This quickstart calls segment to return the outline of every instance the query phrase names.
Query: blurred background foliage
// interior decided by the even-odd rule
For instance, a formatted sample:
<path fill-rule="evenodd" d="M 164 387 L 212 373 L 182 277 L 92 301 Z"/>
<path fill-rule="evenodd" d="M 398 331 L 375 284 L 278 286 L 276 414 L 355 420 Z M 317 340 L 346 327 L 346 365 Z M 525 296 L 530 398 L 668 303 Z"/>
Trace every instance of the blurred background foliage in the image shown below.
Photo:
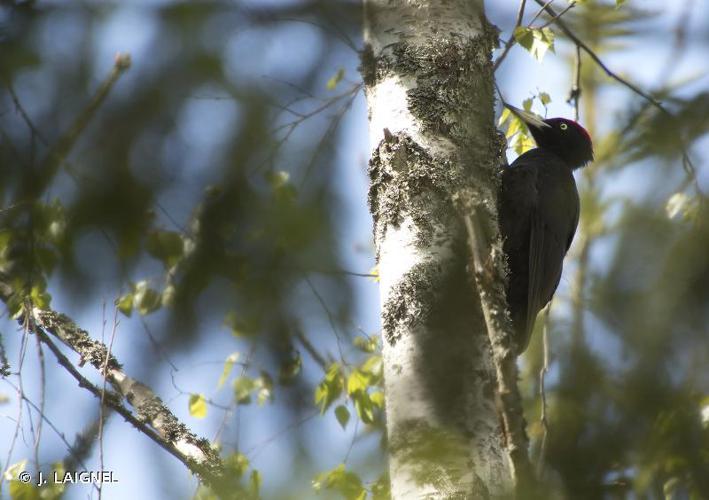
<path fill-rule="evenodd" d="M 28 347 L 11 316 L 20 314 L 26 297 L 72 316 L 96 338 L 109 334 L 114 301 L 121 317 L 115 350 L 129 373 L 149 383 L 195 431 L 215 441 L 248 490 L 272 498 L 301 498 L 313 495 L 385 496 L 382 380 L 378 348 L 378 300 L 366 205 L 366 114 L 357 67 L 361 36 L 360 2 L 313 1 L 229 2 L 0 2 L 0 271 L 11 278 L 15 292 L 2 325 L 3 350 L 13 374 L 2 388 L 4 414 L 17 419 L 17 372 L 28 397 L 36 402 L 45 386 L 46 414 L 69 438 L 96 423 L 96 402 L 75 387 L 48 355 L 43 376 L 36 353 L 24 360 Z M 549 489 L 568 498 L 709 498 L 709 229 L 707 223 L 709 98 L 706 61 L 688 71 L 681 61 L 694 51 L 706 52 L 709 30 L 707 8 L 699 2 L 679 2 L 671 19 L 660 4 L 585 0 L 562 18 L 605 61 L 634 50 L 632 65 L 652 65 L 651 91 L 672 114 L 668 115 L 606 76 L 587 56 L 581 60 L 580 119 L 594 138 L 596 161 L 578 174 L 583 216 L 548 323 L 547 434 L 540 421 L 539 374 L 543 364 L 542 320 L 521 365 L 533 458 L 541 460 Z M 528 96 L 536 111 L 568 116 L 574 111 L 564 102 L 576 70 L 575 50 L 553 24 L 555 53 L 547 51 L 541 64 L 517 47 L 497 73 L 506 95 Z M 109 421 L 107 450 L 122 481 L 103 490 L 106 497 L 188 498 L 195 489 L 188 473 L 157 449 L 144 460 L 109 445 L 144 439 L 115 417 Z M 33 471 L 73 459 L 63 443 L 45 428 L 40 451 L 20 442 L 9 456 L 16 423 L 7 418 L 0 425 L 2 469 L 27 458 Z M 509 34 L 518 2 L 487 2 L 488 16 Z M 542 89 L 525 88 L 529 63 L 564 81 L 545 81 Z M 519 128 L 510 134 L 511 156 L 531 145 Z M 39 418 L 29 406 L 20 424 L 24 430 Z M 665 60 L 652 55 L 657 43 L 670 47 Z M 87 491 L 75 486 L 64 493 L 69 498 L 85 497 Z M 113 60 L 117 50 L 131 53 L 132 66 L 124 59 Z M 96 446 L 87 446 L 85 460 L 97 460 Z M 526 21 L 537 11 L 528 5 Z M 533 26 L 548 22 L 542 14 Z M 145 470 L 138 482 L 135 467 Z"/>

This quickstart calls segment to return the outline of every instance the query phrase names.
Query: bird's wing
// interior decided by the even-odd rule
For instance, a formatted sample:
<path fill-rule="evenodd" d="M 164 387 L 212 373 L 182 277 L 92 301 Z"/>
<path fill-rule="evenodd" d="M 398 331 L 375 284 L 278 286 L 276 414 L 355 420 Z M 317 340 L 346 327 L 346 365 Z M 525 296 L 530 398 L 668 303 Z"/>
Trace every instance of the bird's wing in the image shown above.
<path fill-rule="evenodd" d="M 518 347 L 524 351 L 529 341 L 537 314 L 551 299 L 558 285 L 561 275 L 563 260 L 574 233 L 578 219 L 578 199 L 572 174 L 556 157 L 550 157 L 538 149 L 527 152 L 521 156 L 508 168 L 503 171 L 500 220 L 501 228 L 506 236 L 505 249 L 510 267 L 510 281 L 508 289 L 508 299 L 516 326 Z"/>
<path fill-rule="evenodd" d="M 529 289 L 529 251 L 532 214 L 536 212 L 538 197 L 537 183 L 539 170 L 535 164 L 525 161 L 529 155 L 522 155 L 509 167 L 503 169 L 499 203 L 500 229 L 505 238 L 504 249 L 508 260 L 509 270 L 507 289 L 507 298 L 516 334 L 516 341 L 519 346 L 526 345 L 530 332 L 528 315 Z"/>
<path fill-rule="evenodd" d="M 527 314 L 524 343 L 520 348 L 525 349 L 529 341 L 538 312 L 551 300 L 560 280 L 564 256 L 566 252 L 566 240 L 560 237 L 546 222 L 543 211 L 543 207 L 537 206 L 530 214 L 529 261 L 527 297 Z"/>

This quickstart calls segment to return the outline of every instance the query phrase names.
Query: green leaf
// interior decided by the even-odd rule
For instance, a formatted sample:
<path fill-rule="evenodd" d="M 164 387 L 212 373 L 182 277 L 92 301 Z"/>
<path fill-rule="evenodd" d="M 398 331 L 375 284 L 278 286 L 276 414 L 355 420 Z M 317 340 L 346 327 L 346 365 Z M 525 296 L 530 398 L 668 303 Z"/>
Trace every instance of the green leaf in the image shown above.
<path fill-rule="evenodd" d="M 237 478 L 242 478 L 249 466 L 249 461 L 247 457 L 241 453 L 237 452 L 227 456 L 224 460 L 225 467 L 233 471 Z"/>
<path fill-rule="evenodd" d="M 379 408 L 379 409 L 383 409 L 385 404 L 385 398 L 384 393 L 380 391 L 375 391 L 377 392 L 372 392 L 370 395 L 370 399 L 373 405 Z"/>
<path fill-rule="evenodd" d="M 383 371 L 383 366 L 382 359 L 381 355 L 373 355 L 368 358 L 362 365 L 360 369 L 364 372 L 368 373 L 371 377 L 370 386 L 378 383 L 382 375 Z"/>
<path fill-rule="evenodd" d="M 147 280 L 142 280 L 135 285 L 134 296 L 134 305 L 141 315 L 148 315 L 161 307 L 161 295 L 153 289 L 149 287 Z"/>
<path fill-rule="evenodd" d="M 347 499 L 357 500 L 366 498 L 366 490 L 363 486 L 361 478 L 357 474 L 345 470 L 345 464 L 339 464 L 335 469 L 318 474 L 314 479 L 312 484 L 315 491 L 332 490 L 342 495 Z"/>
<path fill-rule="evenodd" d="M 227 357 L 224 363 L 223 371 L 218 381 L 217 387 L 220 388 L 222 387 L 228 378 L 232 371 L 235 364 L 239 358 L 239 352 L 234 352 Z"/>
<path fill-rule="evenodd" d="M 519 155 L 535 147 L 534 140 L 526 133 L 520 133 L 517 137 L 517 139 L 514 143 L 514 148 L 515 152 Z"/>
<path fill-rule="evenodd" d="M 258 470 L 252 470 L 250 477 L 250 487 L 251 493 L 255 498 L 259 498 L 258 497 L 262 482 L 261 476 Z"/>
<path fill-rule="evenodd" d="M 505 135 L 507 139 L 511 138 L 521 131 L 525 130 L 520 119 L 514 115 L 510 120 L 508 128 Z"/>
<path fill-rule="evenodd" d="M 345 72 L 344 68 L 340 68 L 328 81 L 326 85 L 327 90 L 334 90 L 339 83 L 343 78 L 345 74 Z"/>
<path fill-rule="evenodd" d="M 163 290 L 161 294 L 161 305 L 164 307 L 170 307 L 174 305 L 176 300 L 177 295 L 177 291 L 175 286 L 169 283 Z"/>
<path fill-rule="evenodd" d="M 549 94 L 545 92 L 541 92 L 540 91 L 539 96 L 540 101 L 544 107 L 545 106 L 547 105 L 551 102 L 551 98 Z"/>
<path fill-rule="evenodd" d="M 261 371 L 260 377 L 254 380 L 254 388 L 258 389 L 257 398 L 257 402 L 259 406 L 262 406 L 265 402 L 273 400 L 273 381 L 270 375 L 266 371 Z"/>
<path fill-rule="evenodd" d="M 237 404 L 250 404 L 251 400 L 251 393 L 255 387 L 255 383 L 254 380 L 247 376 L 241 376 L 234 380 L 233 387 L 234 393 Z"/>
<path fill-rule="evenodd" d="M 285 171 L 276 171 L 274 172 L 267 172 L 265 175 L 267 182 L 271 185 L 276 201 L 283 203 L 289 203 L 294 202 L 297 198 L 297 192 L 296 188 L 290 180 L 290 174 Z"/>
<path fill-rule="evenodd" d="M 621 7 L 625 2 L 627 0 L 616 0 L 616 9 Z"/>
<path fill-rule="evenodd" d="M 252 336 L 259 331 L 259 323 L 256 318 L 239 316 L 236 312 L 232 311 L 225 316 L 224 322 L 227 327 L 231 329 L 232 336 L 243 337 Z"/>
<path fill-rule="evenodd" d="M 498 121 L 498 127 L 502 127 L 504 124 L 512 115 L 511 111 L 507 108 L 503 108 L 502 112 Z"/>
<path fill-rule="evenodd" d="M 280 384 L 285 385 L 291 383 L 296 376 L 300 373 L 302 365 L 302 361 L 299 353 L 295 350 L 294 356 L 282 364 L 279 370 L 279 375 L 278 380 Z"/>
<path fill-rule="evenodd" d="M 554 34 L 549 27 L 541 28 L 530 28 L 521 26 L 515 29 L 514 36 L 517 42 L 523 47 L 529 51 L 536 60 L 541 61 L 548 50 L 554 51 Z"/>
<path fill-rule="evenodd" d="M 335 415 L 337 420 L 340 424 L 343 429 L 345 429 L 350 418 L 350 412 L 344 405 L 340 405 L 335 408 Z"/>
<path fill-rule="evenodd" d="M 377 337 L 373 336 L 372 337 L 356 336 L 353 342 L 355 346 L 362 351 L 367 353 L 371 353 L 375 351 L 377 347 L 378 343 Z"/>
<path fill-rule="evenodd" d="M 370 380 L 371 376 L 370 374 L 359 369 L 354 369 L 347 379 L 347 392 L 350 396 L 358 391 L 366 391 L 370 384 Z"/>
<path fill-rule="evenodd" d="M 47 292 L 44 285 L 33 285 L 30 294 L 31 301 L 34 306 L 40 309 L 45 310 L 49 308 L 51 301 L 51 295 Z"/>
<path fill-rule="evenodd" d="M 171 268 L 182 258 L 184 251 L 184 244 L 182 236 L 178 233 L 172 231 L 154 230 L 147 235 L 146 248 L 149 254 L 162 262 L 166 268 Z"/>
<path fill-rule="evenodd" d="M 699 208 L 699 204 L 697 200 L 689 197 L 685 192 L 676 192 L 668 200 L 665 207 L 668 218 L 673 219 L 679 215 L 685 220 L 694 220 L 698 214 Z"/>
<path fill-rule="evenodd" d="M 128 292 L 119 298 L 116 302 L 116 306 L 119 311 L 126 316 L 129 317 L 132 315 L 133 306 L 134 302 L 134 297 L 132 292 Z"/>
<path fill-rule="evenodd" d="M 290 180 L 290 175 L 288 172 L 280 170 L 282 171 L 269 171 L 264 174 L 264 176 L 267 181 L 273 189 L 278 189 L 283 187 L 289 184 Z"/>
<path fill-rule="evenodd" d="M 24 483 L 16 479 L 9 482 L 9 494 L 11 500 L 42 500 L 40 489 L 35 484 L 29 483 Z"/>
<path fill-rule="evenodd" d="M 380 476 L 371 486 L 370 489 L 372 493 L 372 500 L 391 500 L 390 486 L 390 482 L 389 475 L 386 473 Z"/>
<path fill-rule="evenodd" d="M 361 421 L 366 424 L 372 424 L 374 421 L 374 406 L 368 393 L 363 391 L 358 391 L 350 395 L 355 405 L 355 409 Z"/>
<path fill-rule="evenodd" d="M 315 402 L 320 408 L 321 415 L 323 414 L 335 400 L 337 400 L 342 393 L 343 389 L 343 382 L 339 363 L 332 363 L 329 367 L 324 378 L 316 388 L 315 393 Z"/>
<path fill-rule="evenodd" d="M 191 394 L 189 400 L 189 411 L 191 416 L 200 419 L 205 418 L 207 414 L 207 403 L 205 397 L 201 394 Z"/>

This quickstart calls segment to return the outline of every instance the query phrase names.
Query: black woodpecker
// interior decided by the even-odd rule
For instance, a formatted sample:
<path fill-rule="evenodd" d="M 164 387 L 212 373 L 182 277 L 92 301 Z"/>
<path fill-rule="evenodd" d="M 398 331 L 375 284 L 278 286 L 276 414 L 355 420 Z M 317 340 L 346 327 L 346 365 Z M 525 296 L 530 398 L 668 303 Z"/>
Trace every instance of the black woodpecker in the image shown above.
<path fill-rule="evenodd" d="M 560 280 L 564 258 L 571 244 L 578 224 L 580 208 L 578 192 L 572 172 L 593 160 L 592 141 L 587 131 L 575 121 L 562 118 L 542 119 L 533 114 L 508 106 L 527 126 L 536 143 L 537 147 L 526 152 L 502 170 L 500 191 L 498 199 L 499 221 L 509 268 L 509 278 L 506 293 L 512 319 L 519 355 L 527 348 L 538 312 L 551 300 Z"/>

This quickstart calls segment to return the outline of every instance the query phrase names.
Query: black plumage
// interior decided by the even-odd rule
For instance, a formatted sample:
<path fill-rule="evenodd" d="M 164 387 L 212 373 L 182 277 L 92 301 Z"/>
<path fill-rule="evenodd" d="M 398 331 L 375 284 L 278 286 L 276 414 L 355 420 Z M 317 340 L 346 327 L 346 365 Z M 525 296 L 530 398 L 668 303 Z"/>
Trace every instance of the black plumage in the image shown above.
<path fill-rule="evenodd" d="M 507 295 L 519 353 L 523 352 L 528 345 L 537 314 L 551 299 L 560 281 L 563 259 L 571 244 L 579 221 L 580 202 L 572 171 L 594 159 L 590 135 L 577 122 L 560 118 L 543 120 L 515 108 L 512 111 L 525 121 L 538 147 L 520 155 L 510 166 L 503 168 L 499 204 L 500 228 L 504 241 L 504 250 L 508 258 L 509 272 Z"/>

